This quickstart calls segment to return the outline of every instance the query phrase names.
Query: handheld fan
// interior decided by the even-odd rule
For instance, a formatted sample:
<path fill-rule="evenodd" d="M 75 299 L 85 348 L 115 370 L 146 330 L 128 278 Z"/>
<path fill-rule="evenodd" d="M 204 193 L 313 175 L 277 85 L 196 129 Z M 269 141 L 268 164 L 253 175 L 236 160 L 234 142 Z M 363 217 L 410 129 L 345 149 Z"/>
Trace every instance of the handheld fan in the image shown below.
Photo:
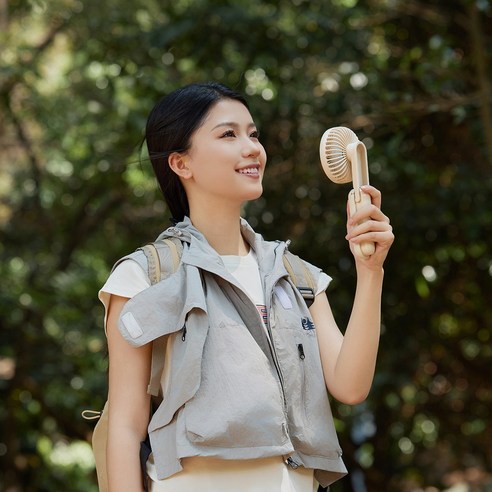
<path fill-rule="evenodd" d="M 334 127 L 325 131 L 320 142 L 320 157 L 322 168 L 329 179 L 336 183 L 344 183 L 353 182 L 353 188 L 349 194 L 349 210 L 351 215 L 364 206 L 371 204 L 371 199 L 369 195 L 361 192 L 360 187 L 369 184 L 369 178 L 366 147 L 357 137 L 353 131 L 345 127 Z M 369 257 L 375 252 L 375 246 L 373 242 L 366 242 L 355 245 L 356 254 L 363 257 Z"/>

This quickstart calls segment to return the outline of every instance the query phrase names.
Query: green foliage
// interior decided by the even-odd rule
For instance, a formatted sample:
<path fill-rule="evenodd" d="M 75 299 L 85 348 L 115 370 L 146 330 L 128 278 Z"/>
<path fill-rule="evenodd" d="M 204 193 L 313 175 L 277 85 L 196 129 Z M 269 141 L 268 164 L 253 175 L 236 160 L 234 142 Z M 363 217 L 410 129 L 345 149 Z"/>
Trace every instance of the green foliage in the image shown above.
<path fill-rule="evenodd" d="M 419 1 L 224 0 L 126 1 L 0 1 L 0 144 L 0 258 L 0 397 L 0 488 L 25 491 L 96 490 L 87 442 L 92 428 L 80 418 L 81 409 L 102 407 L 106 390 L 105 342 L 97 293 L 115 259 L 156 236 L 167 224 L 168 213 L 152 177 L 148 161 L 138 152 L 147 113 L 160 96 L 185 83 L 215 79 L 247 93 L 269 157 L 264 196 L 247 207 L 246 218 L 268 238 L 291 238 L 295 252 L 324 268 L 335 279 L 328 295 L 341 327 L 349 318 L 355 273 L 344 237 L 346 187 L 334 185 L 323 176 L 317 154 L 320 135 L 330 126 L 351 126 L 368 147 L 372 182 L 383 191 L 383 207 L 392 220 L 397 238 L 386 267 L 383 332 L 376 382 L 367 403 L 352 408 L 333 402 L 346 460 L 355 477 L 361 471 L 368 490 L 413 490 L 450 485 L 452 471 L 490 470 L 492 454 L 490 432 L 492 393 L 488 376 L 492 357 L 490 293 L 492 270 L 491 244 L 492 138 L 491 101 L 492 4 L 487 0 Z M 333 491 L 361 490 L 347 478 L 333 487 Z"/>

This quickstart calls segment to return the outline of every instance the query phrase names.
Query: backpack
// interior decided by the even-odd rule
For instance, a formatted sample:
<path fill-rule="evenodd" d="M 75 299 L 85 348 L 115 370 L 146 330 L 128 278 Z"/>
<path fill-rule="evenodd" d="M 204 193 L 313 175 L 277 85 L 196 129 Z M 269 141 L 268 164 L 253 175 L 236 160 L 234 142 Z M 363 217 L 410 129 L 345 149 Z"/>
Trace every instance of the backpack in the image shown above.
<path fill-rule="evenodd" d="M 183 246 L 181 240 L 174 238 L 165 238 L 138 248 L 145 254 L 147 261 L 147 271 L 151 286 L 166 278 L 176 271 L 180 263 Z M 108 492 L 109 488 L 107 474 L 106 451 L 108 427 L 109 401 L 106 401 L 102 411 L 84 410 L 81 416 L 87 420 L 98 420 L 94 428 L 92 439 L 92 445 L 96 468 L 99 492 Z M 316 288 L 313 276 L 304 263 L 299 257 L 287 250 L 283 254 L 284 265 L 292 281 L 304 299 L 308 309 L 314 301 Z M 164 366 L 164 340 L 153 340 L 152 351 L 151 374 L 147 392 L 151 395 L 150 415 L 156 410 L 160 402 L 159 394 L 161 377 Z M 148 481 L 146 473 L 146 462 L 151 452 L 148 435 L 146 440 L 141 443 L 140 454 L 140 460 L 144 483 L 144 490 L 148 492 Z"/>

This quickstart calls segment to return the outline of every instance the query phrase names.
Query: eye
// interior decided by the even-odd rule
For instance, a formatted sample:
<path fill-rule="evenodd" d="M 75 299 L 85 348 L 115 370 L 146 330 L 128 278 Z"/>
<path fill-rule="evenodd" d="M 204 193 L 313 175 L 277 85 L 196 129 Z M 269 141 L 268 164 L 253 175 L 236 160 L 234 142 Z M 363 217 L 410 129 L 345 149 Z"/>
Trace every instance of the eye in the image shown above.
<path fill-rule="evenodd" d="M 251 132 L 250 137 L 255 139 L 259 139 L 260 136 L 260 132 L 257 130 L 253 130 L 255 131 Z"/>
<path fill-rule="evenodd" d="M 228 130 L 222 134 L 221 137 L 222 138 L 226 138 L 235 137 L 236 135 L 234 131 L 235 130 Z"/>

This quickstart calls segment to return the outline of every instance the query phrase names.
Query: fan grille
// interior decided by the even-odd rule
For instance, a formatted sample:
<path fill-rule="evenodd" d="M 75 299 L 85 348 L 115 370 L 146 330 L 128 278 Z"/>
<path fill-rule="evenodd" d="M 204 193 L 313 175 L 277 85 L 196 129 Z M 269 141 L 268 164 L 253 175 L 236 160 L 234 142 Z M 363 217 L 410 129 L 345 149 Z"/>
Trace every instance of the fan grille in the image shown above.
<path fill-rule="evenodd" d="M 358 139 L 355 133 L 351 130 L 345 127 L 335 127 L 329 129 L 323 134 L 320 145 L 320 157 L 322 166 L 327 176 L 335 183 L 346 183 L 352 181 L 351 167 L 347 157 L 346 149 L 348 144 L 352 143 L 356 143 Z"/>

